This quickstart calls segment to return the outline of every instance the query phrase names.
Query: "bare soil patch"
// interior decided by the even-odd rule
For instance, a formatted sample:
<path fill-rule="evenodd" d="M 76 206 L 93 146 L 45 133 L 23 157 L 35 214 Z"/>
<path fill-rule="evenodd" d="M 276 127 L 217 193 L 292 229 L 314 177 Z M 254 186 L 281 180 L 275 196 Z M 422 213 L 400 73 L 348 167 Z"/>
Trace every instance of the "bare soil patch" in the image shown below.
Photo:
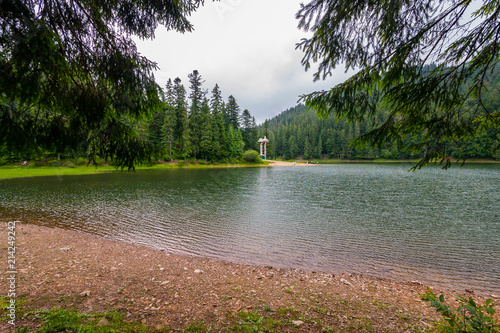
<path fill-rule="evenodd" d="M 269 164 L 269 166 L 285 166 L 289 167 L 296 166 L 312 166 L 312 164 L 305 163 L 296 163 L 294 166 L 293 162 L 280 161 L 272 160 L 268 160 Z"/>

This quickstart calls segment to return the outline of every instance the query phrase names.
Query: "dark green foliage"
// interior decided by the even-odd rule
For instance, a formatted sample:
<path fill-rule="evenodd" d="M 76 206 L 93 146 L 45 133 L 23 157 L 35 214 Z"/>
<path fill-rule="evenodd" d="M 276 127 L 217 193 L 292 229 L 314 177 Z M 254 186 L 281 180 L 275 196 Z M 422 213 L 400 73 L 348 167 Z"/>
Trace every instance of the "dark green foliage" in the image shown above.
<path fill-rule="evenodd" d="M 215 159 L 215 154 L 214 143 L 216 140 L 216 132 L 214 131 L 216 128 L 215 123 L 215 119 L 211 117 L 210 110 L 206 97 L 203 101 L 200 112 L 200 130 L 201 132 L 199 140 L 199 150 L 200 156 L 204 158 L 205 162 L 211 161 Z"/>
<path fill-rule="evenodd" d="M 202 89 L 203 82 L 202 77 L 197 70 L 194 70 L 193 73 L 188 75 L 189 79 L 191 92 L 190 97 L 189 95 L 191 101 L 189 115 L 189 127 L 191 135 L 191 143 L 193 156 L 195 161 L 200 149 L 200 143 L 202 132 L 202 114 L 201 116 L 202 101 L 205 95 L 205 93 Z"/>
<path fill-rule="evenodd" d="M 250 163 L 262 163 L 262 161 L 260 157 L 258 152 L 254 150 L 248 150 L 243 154 L 242 159 L 244 161 Z"/>
<path fill-rule="evenodd" d="M 462 297 L 456 296 L 460 303 L 459 308 L 453 308 L 445 304 L 444 305 L 445 300 L 443 295 L 436 297 L 430 289 L 429 287 L 427 292 L 421 299 L 424 301 L 430 302 L 430 306 L 436 308 L 436 311 L 442 315 L 445 323 L 441 330 L 443 332 L 457 333 L 464 332 L 473 332 L 496 333 L 500 332 L 500 325 L 497 324 L 494 318 L 495 311 L 493 308 L 495 305 L 490 298 L 486 302 L 484 306 L 477 304 L 471 297 L 467 300 Z"/>
<path fill-rule="evenodd" d="M 163 110 L 164 114 L 164 121 L 162 125 L 161 134 L 161 145 L 168 155 L 169 162 L 174 160 L 172 154 L 174 151 L 173 146 L 175 139 L 175 134 L 176 116 L 174 104 L 175 102 L 175 92 L 171 81 L 169 78 L 166 88 L 166 97 L 165 106 Z"/>
<path fill-rule="evenodd" d="M 307 107 L 314 110 L 324 119 L 332 114 L 335 118 L 361 122 L 369 120 L 370 130 L 361 135 L 357 142 L 361 148 L 367 146 L 374 148 L 387 143 L 402 146 L 410 135 L 412 143 L 406 147 L 421 156 L 419 167 L 434 159 L 440 159 L 448 165 L 450 160 L 448 155 L 449 143 L 473 138 L 483 131 L 500 126 L 500 113 L 498 108 L 486 106 L 485 100 L 492 91 L 486 88 L 498 76 L 497 65 L 500 58 L 500 40 L 498 35 L 500 18 L 500 7 L 497 0 L 482 0 L 480 8 L 468 17 L 473 1 L 392 0 L 386 1 L 373 1 L 363 0 L 347 1 L 314 0 L 303 6 L 297 14 L 300 28 L 313 32 L 313 36 L 302 41 L 298 46 L 305 54 L 302 63 L 308 70 L 314 61 L 320 64 L 314 76 L 316 80 L 331 75 L 333 70 L 341 64 L 358 72 L 351 78 L 327 91 L 316 92 L 301 97 Z M 384 110 L 384 117 L 378 119 L 377 112 Z"/>
<path fill-rule="evenodd" d="M 273 158 L 280 157 L 287 159 L 293 159 L 301 157 L 305 159 L 320 158 L 370 160 L 379 158 L 386 159 L 413 159 L 422 157 L 421 153 L 412 151 L 411 146 L 418 142 L 420 136 L 409 135 L 401 142 L 385 143 L 375 148 L 354 146 L 349 143 L 358 137 L 370 131 L 372 127 L 368 121 L 350 123 L 344 119 L 337 120 L 332 118 L 320 120 L 313 112 L 307 112 L 305 105 L 298 105 L 267 121 L 267 136 L 270 140 L 268 147 L 268 155 Z M 447 148 L 446 155 L 456 159 L 471 158 L 483 158 L 488 159 L 495 158 L 492 142 L 500 135 L 500 129 L 492 129 L 482 131 L 472 138 L 453 142 L 446 142 Z M 375 115 L 380 119 L 385 119 L 388 115 L 380 110 Z M 263 137 L 266 130 L 265 125 L 257 128 Z M 491 98 L 493 100 L 500 100 L 500 94 Z"/>
<path fill-rule="evenodd" d="M 225 106 L 225 114 L 226 124 L 231 126 L 235 129 L 239 128 L 240 126 L 240 109 L 238 104 L 237 103 L 235 98 L 231 95 L 228 99 L 228 103 Z"/>
<path fill-rule="evenodd" d="M 166 87 L 164 107 L 151 121 L 151 125 L 158 123 L 154 120 L 161 117 L 163 125 L 158 133 L 161 139 L 154 156 L 160 156 L 167 157 L 171 161 L 175 159 L 184 159 L 185 164 L 188 158 L 196 159 L 201 158 L 206 162 L 229 161 L 237 161 L 244 152 L 243 132 L 250 141 L 255 135 L 255 122 L 249 112 L 245 109 L 247 118 L 250 119 L 248 127 L 240 128 L 239 123 L 231 120 L 239 118 L 239 108 L 234 97 L 230 96 L 227 105 L 223 101 L 221 91 L 217 84 L 214 88 L 210 101 L 206 98 L 206 91 L 202 88 L 203 80 L 199 72 L 195 70 L 192 74 L 188 75 L 191 85 L 190 103 L 188 103 L 184 86 L 179 78 L 174 79 L 174 84 L 169 80 Z M 149 125 L 149 138 L 153 140 L 156 127 Z"/>
<path fill-rule="evenodd" d="M 219 87 L 215 85 L 210 102 L 205 96 L 206 92 L 202 88 L 202 78 L 197 70 L 189 75 L 191 85 L 190 104 L 187 99 L 187 93 L 180 78 L 168 82 L 159 108 L 146 119 L 134 119 L 128 116 L 105 119 L 94 129 L 82 130 L 65 122 L 61 115 L 58 122 L 50 112 L 20 111 L 18 103 L 0 103 L 0 128 L 6 140 L 0 142 L 0 163 L 12 163 L 26 160 L 72 158 L 76 161 L 83 156 L 90 163 L 112 162 L 118 168 L 134 170 L 137 163 L 153 163 L 159 160 L 166 159 L 171 162 L 181 159 L 186 163 L 188 159 L 202 158 L 206 162 L 237 162 L 243 153 L 246 139 L 248 147 L 253 148 L 257 140 L 255 121 L 248 110 L 245 110 L 245 127 L 239 128 L 239 107 L 234 97 L 230 96 L 226 109 Z M 37 142 L 32 142 L 30 135 L 20 135 L 20 133 L 29 133 L 31 124 L 38 121 Z M 66 131 L 63 136 L 60 131 Z"/>
<path fill-rule="evenodd" d="M 187 16 L 201 4 L 202 0 L 170 1 L 117 0 L 109 1 L 42 1 L 8 0 L 0 4 L 1 19 L 0 50 L 0 138 L 9 151 L 23 151 L 32 154 L 37 150 L 47 150 L 69 154 L 90 145 L 94 146 L 89 161 L 98 152 L 106 152 L 118 167 L 127 168 L 151 156 L 150 145 L 144 144 L 137 132 L 128 126 L 128 120 L 137 120 L 154 113 L 161 105 L 161 90 L 155 82 L 153 75 L 155 64 L 139 54 L 130 35 L 136 35 L 142 38 L 153 38 L 156 27 L 160 24 L 181 32 L 192 31 Z M 115 127 L 125 130 L 121 133 L 116 133 Z M 101 136 L 109 141 L 100 141 Z M 137 147 L 140 151 L 132 152 Z"/>
<path fill-rule="evenodd" d="M 250 112 L 246 108 L 242 114 L 242 133 L 243 141 L 245 145 L 245 149 L 250 149 L 255 148 L 258 140 L 257 133 L 257 127 L 255 122 L 255 118 L 251 116 Z"/>

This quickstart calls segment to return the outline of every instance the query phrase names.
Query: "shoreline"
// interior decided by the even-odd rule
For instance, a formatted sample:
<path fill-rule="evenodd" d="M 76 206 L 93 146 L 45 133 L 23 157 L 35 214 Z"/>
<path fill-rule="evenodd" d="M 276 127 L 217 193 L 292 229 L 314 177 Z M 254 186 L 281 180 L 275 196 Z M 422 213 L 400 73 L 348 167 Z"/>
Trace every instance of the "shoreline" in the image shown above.
<path fill-rule="evenodd" d="M 329 327 L 340 330 L 371 328 L 377 331 L 412 331 L 431 329 L 440 316 L 419 298 L 427 291 L 425 286 L 415 282 L 406 283 L 354 274 L 330 274 L 239 264 L 213 259 L 180 255 L 70 230 L 56 229 L 28 224 L 18 223 L 16 228 L 17 300 L 21 301 L 20 314 L 56 308 L 73 309 L 83 313 L 102 313 L 115 310 L 121 312 L 127 322 L 136 322 L 156 329 L 181 330 L 195 323 L 224 330 L 241 324 L 241 316 L 252 314 L 273 322 L 276 331 L 324 331 Z M 40 319 L 19 315 L 17 321 L 21 327 L 38 328 L 41 324 Z M 454 295 L 471 296 L 457 291 L 433 290 L 435 294 L 443 293 L 455 307 Z M 0 224 L 2 248 L 7 249 L 7 222 Z M 3 302 L 7 294 L 6 284 L 2 284 L 0 291 Z M 9 328 L 7 322 L 0 320 L 0 328 Z M 2 275 L 8 274 L 4 264 L 1 270 Z M 483 298 L 474 296 L 481 303 L 485 303 Z"/>
<path fill-rule="evenodd" d="M 94 174 L 120 172 L 129 172 L 124 170 L 120 170 L 108 165 L 101 165 L 96 168 L 94 165 L 86 166 L 67 167 L 62 165 L 58 166 L 44 165 L 46 166 L 30 166 L 10 165 L 0 166 L 0 181 L 19 178 L 46 176 L 89 175 Z M 188 164 L 180 167 L 174 164 L 169 163 L 159 164 L 151 166 L 138 166 L 135 171 L 148 170 L 162 170 L 185 169 L 224 168 L 261 167 L 279 167 L 310 166 L 318 164 L 310 164 L 303 160 L 288 161 L 274 160 L 268 160 L 261 164 L 217 164 L 213 165 L 207 164 Z M 319 162 L 319 165 L 362 164 L 392 163 L 397 164 L 416 164 L 419 160 L 314 160 L 315 163 Z M 464 165 L 477 164 L 483 164 L 500 165 L 500 161 L 488 160 L 478 160 L 474 161 L 467 161 Z M 430 163 L 429 166 L 439 166 L 439 163 Z M 460 163 L 453 163 L 452 166 L 460 166 Z"/>

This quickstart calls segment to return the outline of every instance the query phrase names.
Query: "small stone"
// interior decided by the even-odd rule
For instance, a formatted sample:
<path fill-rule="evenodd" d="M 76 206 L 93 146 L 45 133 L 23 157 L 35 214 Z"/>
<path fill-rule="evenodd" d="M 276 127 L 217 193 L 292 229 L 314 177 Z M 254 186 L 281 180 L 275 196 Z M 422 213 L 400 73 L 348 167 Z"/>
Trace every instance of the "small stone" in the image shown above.
<path fill-rule="evenodd" d="M 345 279 L 341 278 L 343 279 L 340 279 L 340 283 L 341 282 L 345 284 L 350 286 L 351 285 L 352 285 L 350 282 Z"/>
<path fill-rule="evenodd" d="M 98 327 L 105 326 L 106 326 L 110 323 L 109 322 L 104 316 L 97 324 Z"/>
<path fill-rule="evenodd" d="M 84 291 L 80 293 L 80 296 L 85 297 L 86 297 L 90 296 L 91 292 L 87 290 L 88 291 Z"/>
<path fill-rule="evenodd" d="M 64 247 L 59 249 L 61 251 L 69 251 L 72 249 L 69 247 Z"/>
<path fill-rule="evenodd" d="M 199 269 L 197 269 L 193 271 L 195 272 L 193 273 L 197 274 L 201 274 L 203 271 Z"/>
<path fill-rule="evenodd" d="M 304 322 L 299 320 L 294 320 L 296 321 L 292 321 L 293 325 L 294 325 L 298 327 L 299 327 L 304 324 Z"/>
<path fill-rule="evenodd" d="M 161 285 L 165 285 L 171 282 L 169 281 L 164 281 L 159 284 Z"/>

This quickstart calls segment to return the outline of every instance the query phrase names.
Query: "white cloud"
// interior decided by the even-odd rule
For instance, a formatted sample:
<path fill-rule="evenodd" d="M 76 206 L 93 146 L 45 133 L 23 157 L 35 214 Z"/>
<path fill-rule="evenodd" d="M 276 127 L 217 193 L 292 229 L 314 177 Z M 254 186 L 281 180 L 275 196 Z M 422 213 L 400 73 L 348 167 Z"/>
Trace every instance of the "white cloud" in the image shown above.
<path fill-rule="evenodd" d="M 195 28 L 195 32 L 182 34 L 158 28 L 155 39 L 151 41 L 136 40 L 140 52 L 151 60 L 157 62 L 160 68 L 155 75 L 158 82 L 163 86 L 169 78 L 180 77 L 188 89 L 188 74 L 197 69 L 205 80 L 204 88 L 210 92 L 217 82 L 225 97 L 233 95 L 242 109 L 249 109 L 259 123 L 296 104 L 299 95 L 317 90 L 327 89 L 347 78 L 340 69 L 340 74 L 327 82 L 313 83 L 312 72 L 305 72 L 300 63 L 303 54 L 294 47 L 306 34 L 298 30 L 295 15 L 299 8 L 300 1 L 280 0 L 223 0 L 219 2 L 207 2 L 192 15 L 191 20 Z"/>

